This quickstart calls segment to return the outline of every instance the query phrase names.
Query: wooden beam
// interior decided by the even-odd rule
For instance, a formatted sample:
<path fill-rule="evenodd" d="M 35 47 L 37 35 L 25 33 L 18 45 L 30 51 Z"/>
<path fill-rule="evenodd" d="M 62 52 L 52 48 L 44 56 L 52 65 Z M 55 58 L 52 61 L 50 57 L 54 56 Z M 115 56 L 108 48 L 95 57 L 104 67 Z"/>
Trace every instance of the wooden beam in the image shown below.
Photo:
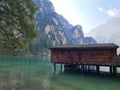
<path fill-rule="evenodd" d="M 100 68 L 99 67 L 101 66 L 97 65 L 96 66 L 96 70 L 97 74 L 100 74 Z"/>
<path fill-rule="evenodd" d="M 112 66 L 110 66 L 109 69 L 110 75 L 112 75 Z"/>
<path fill-rule="evenodd" d="M 54 75 L 56 72 L 56 63 L 53 63 Z"/>
<path fill-rule="evenodd" d="M 62 63 L 61 66 L 60 72 L 62 73 L 63 70 Z"/>
<path fill-rule="evenodd" d="M 88 72 L 90 72 L 90 65 L 88 65 Z"/>
<path fill-rule="evenodd" d="M 84 64 L 81 64 L 81 69 L 83 73 L 84 71 Z"/>
<path fill-rule="evenodd" d="M 113 66 L 113 75 L 116 75 L 117 71 L 116 68 L 117 70 L 116 66 Z"/>

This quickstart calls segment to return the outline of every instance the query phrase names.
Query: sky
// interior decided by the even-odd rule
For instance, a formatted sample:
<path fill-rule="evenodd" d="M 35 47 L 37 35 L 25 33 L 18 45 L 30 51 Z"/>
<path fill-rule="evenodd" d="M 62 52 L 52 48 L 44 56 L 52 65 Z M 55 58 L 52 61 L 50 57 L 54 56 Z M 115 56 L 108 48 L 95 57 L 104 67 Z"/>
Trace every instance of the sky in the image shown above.
<path fill-rule="evenodd" d="M 116 16 L 120 16 L 120 0 L 50 0 L 53 4 L 56 12 L 59 14 L 63 15 L 65 19 L 66 18 L 69 22 L 70 24 L 75 25 L 79 24 L 80 25 L 83 27 L 83 31 L 84 33 L 88 33 L 88 32 L 96 27 L 101 24 L 105 23 L 108 19 Z"/>

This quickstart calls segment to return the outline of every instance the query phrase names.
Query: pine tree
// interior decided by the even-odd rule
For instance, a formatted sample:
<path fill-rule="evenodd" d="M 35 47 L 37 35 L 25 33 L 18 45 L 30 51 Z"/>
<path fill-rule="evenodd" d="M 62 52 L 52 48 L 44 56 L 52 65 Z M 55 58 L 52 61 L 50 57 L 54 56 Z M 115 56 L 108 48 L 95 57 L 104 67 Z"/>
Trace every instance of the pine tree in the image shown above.
<path fill-rule="evenodd" d="M 25 49 L 27 47 L 27 43 L 33 39 L 35 36 L 36 38 L 36 30 L 35 32 L 33 22 L 34 18 L 34 14 L 36 10 L 35 6 L 32 0 L 0 0 L 0 49 L 3 53 L 3 51 L 12 52 L 19 50 Z"/>

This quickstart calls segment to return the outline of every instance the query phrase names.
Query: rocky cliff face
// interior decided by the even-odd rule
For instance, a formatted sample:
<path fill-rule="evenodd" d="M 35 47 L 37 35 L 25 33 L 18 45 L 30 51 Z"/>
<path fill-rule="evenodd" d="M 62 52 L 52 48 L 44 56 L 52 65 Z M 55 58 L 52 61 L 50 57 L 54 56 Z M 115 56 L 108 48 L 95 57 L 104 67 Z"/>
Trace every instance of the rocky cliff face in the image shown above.
<path fill-rule="evenodd" d="M 84 37 L 84 34 L 82 30 L 82 26 L 78 25 L 74 26 L 70 24 L 69 23 L 63 16 L 56 13 L 54 7 L 50 1 L 48 0 L 33 0 L 35 3 L 38 9 L 35 15 L 35 24 L 36 30 L 37 30 L 39 35 L 46 35 L 51 41 L 53 45 L 68 44 L 73 44 L 90 43 L 96 43 L 96 41 L 91 37 Z"/>

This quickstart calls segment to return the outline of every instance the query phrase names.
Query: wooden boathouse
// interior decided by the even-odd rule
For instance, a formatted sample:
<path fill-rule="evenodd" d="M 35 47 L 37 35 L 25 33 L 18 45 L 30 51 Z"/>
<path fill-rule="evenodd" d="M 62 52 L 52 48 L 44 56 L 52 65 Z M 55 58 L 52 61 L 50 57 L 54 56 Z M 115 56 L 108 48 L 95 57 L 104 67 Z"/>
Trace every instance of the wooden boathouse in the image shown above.
<path fill-rule="evenodd" d="M 96 66 L 96 72 L 99 73 L 100 71 L 100 66 L 109 66 L 110 70 L 110 74 L 116 74 L 116 67 L 119 67 L 120 66 L 117 54 L 117 50 L 118 46 L 116 44 L 112 43 L 105 43 L 101 44 L 88 44 L 72 45 L 66 45 L 53 47 L 49 48 L 51 49 L 51 62 L 53 63 L 54 69 L 54 73 L 56 70 L 56 64 L 61 64 L 61 70 L 64 65 L 64 69 L 71 68 L 76 68 L 80 66 L 82 71 L 84 71 L 85 66 L 89 66 L 88 67 L 91 65 Z"/>

